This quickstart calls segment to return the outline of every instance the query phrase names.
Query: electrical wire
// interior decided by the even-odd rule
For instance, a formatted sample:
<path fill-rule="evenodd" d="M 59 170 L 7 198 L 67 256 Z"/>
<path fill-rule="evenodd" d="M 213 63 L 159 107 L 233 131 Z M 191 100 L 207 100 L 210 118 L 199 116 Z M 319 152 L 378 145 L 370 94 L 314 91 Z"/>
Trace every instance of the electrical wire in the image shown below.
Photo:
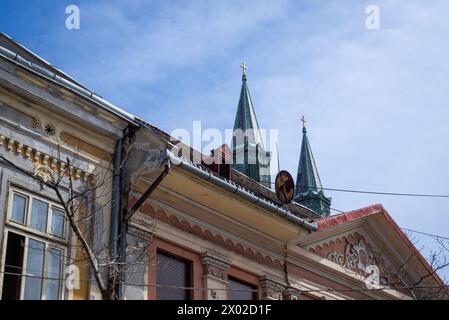
<path fill-rule="evenodd" d="M 439 239 L 449 240 L 449 237 L 442 236 L 434 234 L 424 232 L 420 231 L 418 231 L 406 228 L 402 228 L 402 230 L 404 230 L 410 232 L 424 235 Z"/>
<path fill-rule="evenodd" d="M 306 188 L 312 190 L 321 190 L 341 192 L 352 193 L 370 194 L 379 195 L 395 196 L 418 197 L 443 198 L 449 198 L 449 195 L 443 194 L 433 194 L 423 193 L 425 194 L 417 193 L 410 193 L 394 192 L 372 191 L 365 190 L 345 189 L 341 188 L 309 187 L 300 187 L 302 188 Z M 299 188 L 299 186 L 295 186 L 295 190 Z M 271 182 L 271 184 L 275 184 L 275 182 Z"/>

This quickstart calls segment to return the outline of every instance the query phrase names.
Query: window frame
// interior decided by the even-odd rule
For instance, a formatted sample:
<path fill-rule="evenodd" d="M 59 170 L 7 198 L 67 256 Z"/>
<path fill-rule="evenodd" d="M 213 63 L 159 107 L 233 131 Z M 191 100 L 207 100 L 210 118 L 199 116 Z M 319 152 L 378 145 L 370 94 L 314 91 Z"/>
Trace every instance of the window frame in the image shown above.
<path fill-rule="evenodd" d="M 25 242 L 24 247 L 20 288 L 20 295 L 19 299 L 24 300 L 26 278 L 27 280 L 28 276 L 26 271 L 28 262 L 29 241 L 30 239 L 44 243 L 43 269 L 42 270 L 40 300 L 45 300 L 47 296 L 46 287 L 48 281 L 53 279 L 45 279 L 48 275 L 48 263 L 49 249 L 54 249 L 60 252 L 60 258 L 59 283 L 57 300 L 63 300 L 66 296 L 66 291 L 64 288 L 64 270 L 68 260 L 67 255 L 70 249 L 69 247 L 70 231 L 65 211 L 61 205 L 56 201 L 48 197 L 42 196 L 12 184 L 7 187 L 6 204 L 6 208 L 1 261 L 0 294 L 3 294 L 3 287 L 4 279 L 3 272 L 5 271 L 6 255 L 6 251 L 9 233 L 11 232 L 24 237 Z M 48 205 L 47 210 L 47 223 L 45 233 L 29 226 L 31 219 L 32 204 L 33 198 L 44 202 Z M 26 198 L 26 203 L 23 224 L 12 219 L 12 209 L 14 194 Z M 64 213 L 63 220 L 63 236 L 61 237 L 52 233 L 53 208 L 59 210 Z"/>
<path fill-rule="evenodd" d="M 7 207 L 6 224 L 45 238 L 68 245 L 68 221 L 66 217 L 64 208 L 55 201 L 45 197 L 37 195 L 34 193 L 23 190 L 14 186 L 10 186 L 8 196 Z M 47 204 L 47 220 L 45 233 L 37 229 L 30 227 L 32 208 L 32 202 L 34 198 Z M 17 222 L 11 219 L 14 194 L 21 196 L 26 198 L 26 205 L 24 223 Z M 53 214 L 53 208 L 62 211 L 64 214 L 63 219 L 63 233 L 62 237 L 51 233 Z"/>
<path fill-rule="evenodd" d="M 24 300 L 26 278 L 29 277 L 26 272 L 29 247 L 29 239 L 43 243 L 44 243 L 44 247 L 43 270 L 42 268 L 43 275 L 41 279 L 41 285 L 40 300 L 46 300 L 46 292 L 44 289 L 49 279 L 45 279 L 48 272 L 48 249 L 57 249 L 61 254 L 60 279 L 58 290 L 58 296 L 57 300 L 61 300 L 65 297 L 64 286 L 64 267 L 66 263 L 68 248 L 62 245 L 54 243 L 53 241 L 36 236 L 24 231 L 10 228 L 5 228 L 4 239 L 5 250 L 2 259 L 2 272 L 4 272 L 6 259 L 6 247 L 9 233 L 14 233 L 24 237 L 25 240 L 22 267 L 20 289 L 20 300 Z M 3 280 L 2 285 L 3 287 Z"/>

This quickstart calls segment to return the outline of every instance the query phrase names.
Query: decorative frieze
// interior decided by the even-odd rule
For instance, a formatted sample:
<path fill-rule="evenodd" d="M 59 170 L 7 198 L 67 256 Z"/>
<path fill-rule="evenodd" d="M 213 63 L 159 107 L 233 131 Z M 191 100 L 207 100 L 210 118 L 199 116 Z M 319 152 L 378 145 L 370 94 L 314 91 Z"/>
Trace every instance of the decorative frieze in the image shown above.
<path fill-rule="evenodd" d="M 372 244 L 365 239 L 365 237 L 357 232 L 351 234 L 347 234 L 341 237 L 309 249 L 309 251 L 327 259 L 351 271 L 366 277 L 372 273 L 375 268 L 377 271 L 378 279 L 376 279 L 380 284 L 385 285 L 389 283 L 401 283 L 397 278 L 397 274 L 391 264 L 380 251 L 374 248 Z"/>
<path fill-rule="evenodd" d="M 58 168 L 61 173 L 66 167 L 66 163 L 32 148 L 21 143 L 13 139 L 5 137 L 4 135 L 0 135 L 0 147 L 5 147 L 6 151 L 14 153 L 18 155 L 23 155 L 27 159 L 33 161 L 35 164 L 35 170 L 34 172 L 35 176 L 41 177 L 45 181 L 50 181 L 49 174 L 53 175 L 53 174 Z M 82 179 L 87 182 L 91 179 L 91 174 L 78 168 L 72 168 L 73 179 Z"/>
<path fill-rule="evenodd" d="M 282 300 L 283 298 L 283 293 L 286 289 L 285 285 L 281 284 L 279 281 L 267 276 L 263 276 L 260 281 L 261 286 L 262 298 L 262 299 L 269 300 Z"/>
<path fill-rule="evenodd" d="M 244 245 L 232 239 L 227 238 L 222 235 L 201 227 L 187 220 L 179 219 L 176 215 L 167 213 L 165 210 L 154 207 L 148 203 L 145 203 L 140 210 L 143 213 L 147 214 L 151 217 L 164 222 L 184 231 L 216 244 L 221 247 L 259 263 L 279 270 L 283 270 L 283 262 L 280 260 Z M 131 202 L 131 206 L 138 199 L 134 197 Z"/>

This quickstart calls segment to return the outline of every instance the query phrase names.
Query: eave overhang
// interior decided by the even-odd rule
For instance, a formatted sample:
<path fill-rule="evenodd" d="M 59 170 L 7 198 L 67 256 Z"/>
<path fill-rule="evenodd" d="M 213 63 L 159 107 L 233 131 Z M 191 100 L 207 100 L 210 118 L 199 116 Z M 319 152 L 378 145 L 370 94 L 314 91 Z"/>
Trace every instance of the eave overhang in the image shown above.
<path fill-rule="evenodd" d="M 171 163 L 171 168 L 169 173 L 159 185 L 164 188 L 194 201 L 200 205 L 210 208 L 237 222 L 280 241 L 291 241 L 316 229 L 316 224 L 307 221 L 294 215 L 287 210 L 265 199 L 260 198 L 249 191 L 225 179 L 211 175 L 209 171 L 173 155 L 170 151 L 165 150 L 166 154 L 160 157 Z M 157 168 L 139 174 L 140 186 L 137 191 L 143 192 L 162 169 Z M 154 191 L 156 197 L 158 192 Z"/>

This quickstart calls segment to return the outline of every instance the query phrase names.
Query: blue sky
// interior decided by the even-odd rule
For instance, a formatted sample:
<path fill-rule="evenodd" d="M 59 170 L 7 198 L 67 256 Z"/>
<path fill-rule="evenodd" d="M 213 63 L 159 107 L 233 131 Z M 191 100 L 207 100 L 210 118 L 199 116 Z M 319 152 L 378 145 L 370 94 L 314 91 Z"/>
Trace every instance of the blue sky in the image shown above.
<path fill-rule="evenodd" d="M 168 132 L 176 128 L 192 128 L 192 120 L 201 120 L 204 128 L 227 129 L 233 125 L 241 83 L 240 63 L 244 60 L 248 65 L 248 82 L 261 128 L 279 129 L 281 167 L 296 176 L 301 137 L 299 117 L 303 113 L 308 120 L 308 133 L 324 187 L 395 192 L 449 194 L 449 152 L 448 148 L 449 128 L 447 121 L 449 117 L 449 18 L 449 2 L 444 0 L 261 1 L 58 1 L 3 1 L 0 9 L 0 29 L 121 108 L 137 115 Z M 333 208 L 349 210 L 381 202 L 401 227 L 449 236 L 449 199 L 413 198 L 327 192 L 333 199 Z M 69 31 L 65 28 L 65 7 L 71 4 L 79 5 L 81 13 L 81 29 Z M 378 5 L 380 12 L 380 30 L 365 29 L 365 9 L 368 4 Z M 427 257 L 431 248 L 435 248 L 434 241 L 428 237 L 414 235 L 418 247 L 425 247 L 424 252 Z"/>

